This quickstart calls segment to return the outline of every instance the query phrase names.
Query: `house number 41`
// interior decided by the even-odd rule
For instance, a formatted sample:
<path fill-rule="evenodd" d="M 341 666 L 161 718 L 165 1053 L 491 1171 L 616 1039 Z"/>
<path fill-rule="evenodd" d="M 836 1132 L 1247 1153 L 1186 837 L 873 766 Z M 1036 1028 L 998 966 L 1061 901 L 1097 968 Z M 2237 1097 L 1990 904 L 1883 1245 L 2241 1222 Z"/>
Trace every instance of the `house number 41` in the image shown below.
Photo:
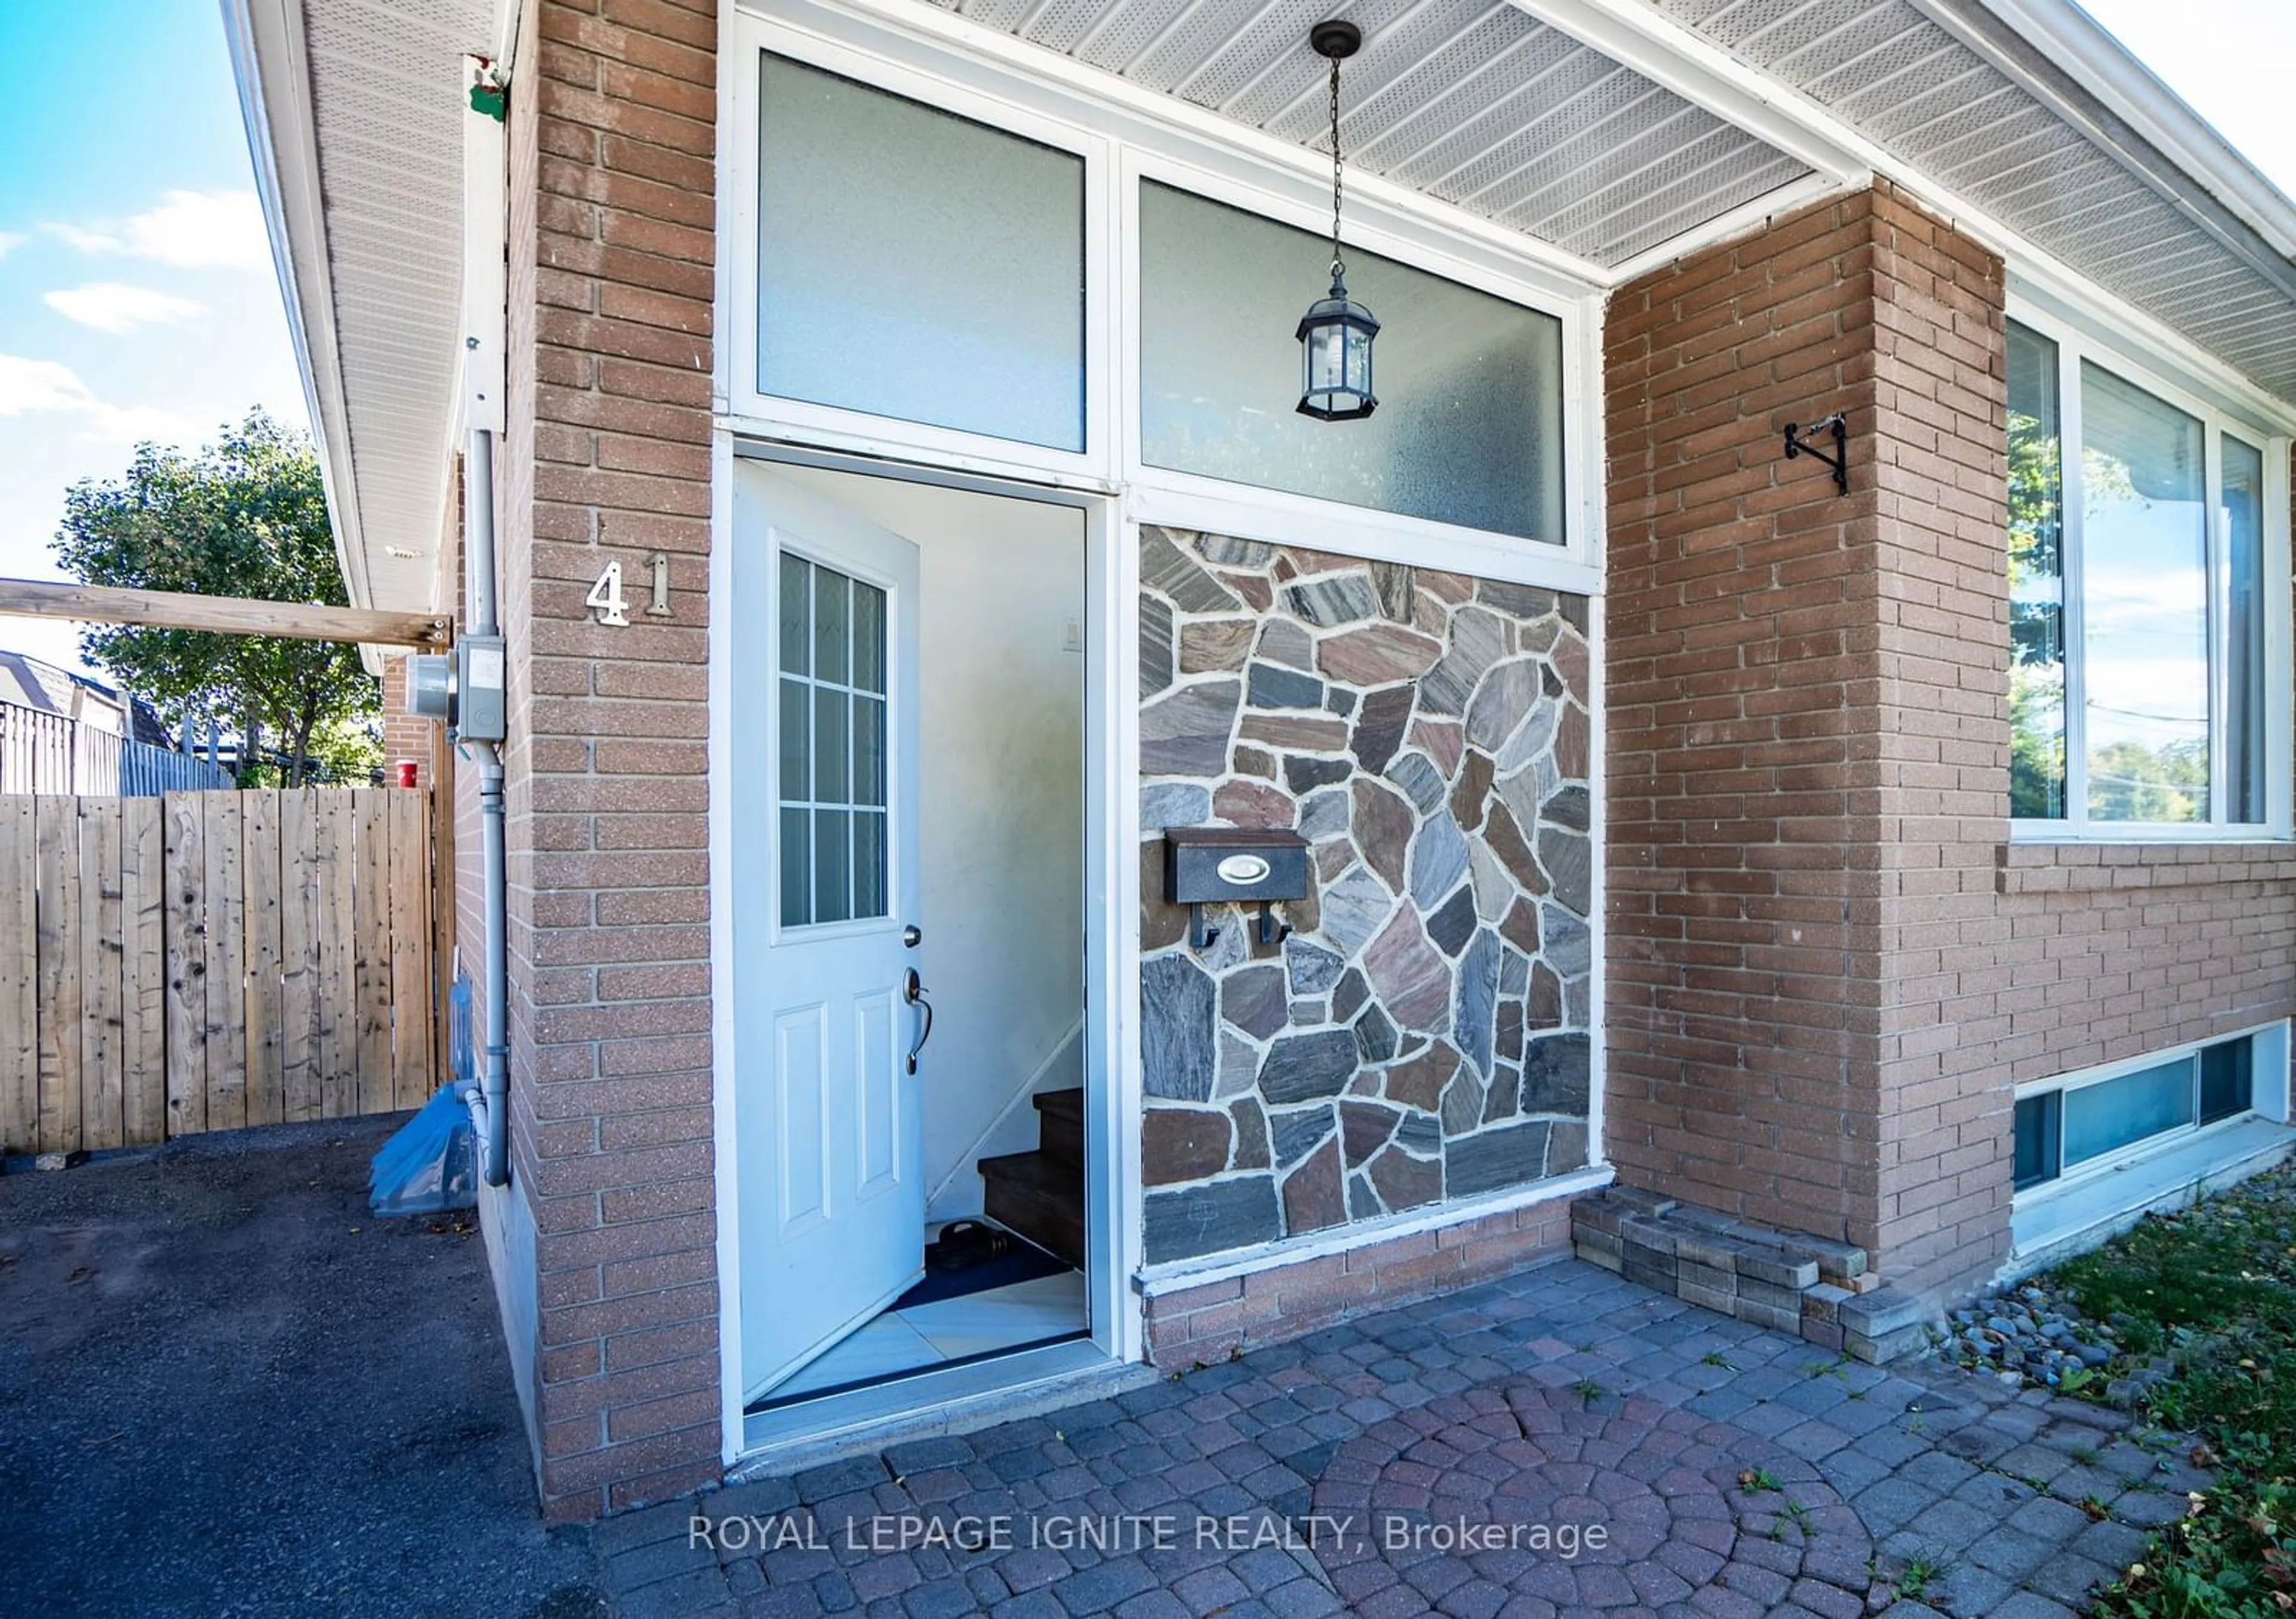
<path fill-rule="evenodd" d="M 623 594 L 622 568 L 619 561 L 610 562 L 597 578 L 585 599 L 586 605 L 595 611 L 598 623 L 608 626 L 627 626 L 628 604 Z M 645 611 L 649 616 L 670 617 L 668 573 L 669 559 L 666 553 L 657 552 L 649 559 L 652 574 L 652 601 Z"/>

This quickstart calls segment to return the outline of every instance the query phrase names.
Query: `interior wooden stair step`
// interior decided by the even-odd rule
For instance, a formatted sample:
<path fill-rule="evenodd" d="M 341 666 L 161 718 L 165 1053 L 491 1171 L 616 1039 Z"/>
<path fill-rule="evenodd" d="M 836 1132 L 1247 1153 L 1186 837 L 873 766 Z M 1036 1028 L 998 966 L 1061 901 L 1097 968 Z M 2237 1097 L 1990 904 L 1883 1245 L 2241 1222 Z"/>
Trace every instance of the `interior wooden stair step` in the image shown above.
<path fill-rule="evenodd" d="M 1085 1264 L 1083 1090 L 1079 1088 L 1036 1094 L 1033 1100 L 1038 1114 L 1039 1145 L 1036 1150 L 982 1158 L 978 1165 L 984 1182 L 984 1211 L 988 1217 L 1079 1269 Z"/>

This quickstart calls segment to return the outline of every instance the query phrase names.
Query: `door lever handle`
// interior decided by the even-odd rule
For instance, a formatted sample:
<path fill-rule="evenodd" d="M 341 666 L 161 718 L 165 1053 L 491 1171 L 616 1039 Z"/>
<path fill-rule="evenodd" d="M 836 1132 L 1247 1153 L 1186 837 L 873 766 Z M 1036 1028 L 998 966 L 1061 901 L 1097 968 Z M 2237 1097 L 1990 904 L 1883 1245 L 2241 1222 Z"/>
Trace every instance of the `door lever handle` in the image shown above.
<path fill-rule="evenodd" d="M 934 1015 L 929 994 L 916 969 L 913 967 L 906 972 L 904 991 L 905 999 L 910 1004 L 921 1007 L 924 1014 L 922 1026 L 906 1058 L 906 1072 L 914 1076 L 917 1072 L 919 1056 L 931 1038 L 933 1027 Z"/>

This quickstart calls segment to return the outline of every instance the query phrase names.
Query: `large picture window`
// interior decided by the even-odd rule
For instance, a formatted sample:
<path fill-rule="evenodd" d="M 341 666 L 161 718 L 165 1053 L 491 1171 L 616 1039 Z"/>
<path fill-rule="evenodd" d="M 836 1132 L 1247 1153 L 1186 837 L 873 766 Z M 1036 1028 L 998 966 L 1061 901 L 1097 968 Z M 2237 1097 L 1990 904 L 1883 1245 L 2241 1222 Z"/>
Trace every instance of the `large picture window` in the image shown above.
<path fill-rule="evenodd" d="M 2258 826 L 2269 819 L 2269 725 L 2264 454 L 2254 442 L 2129 381 L 2105 364 L 2072 355 L 2049 336 L 2013 322 L 2008 333 L 2012 816 L 2111 837 L 2135 828 Z"/>

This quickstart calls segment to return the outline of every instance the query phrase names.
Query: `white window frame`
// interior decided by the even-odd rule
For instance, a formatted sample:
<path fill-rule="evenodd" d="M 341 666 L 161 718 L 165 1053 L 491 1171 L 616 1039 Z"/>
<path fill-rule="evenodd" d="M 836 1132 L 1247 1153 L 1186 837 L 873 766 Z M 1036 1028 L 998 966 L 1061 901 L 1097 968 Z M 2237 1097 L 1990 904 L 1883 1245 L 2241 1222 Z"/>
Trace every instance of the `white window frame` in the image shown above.
<path fill-rule="evenodd" d="M 729 312 L 721 424 L 743 436 L 1124 497 L 1128 519 L 1201 528 L 1598 595 L 1603 494 L 1600 333 L 1604 291 L 1526 238 L 1366 177 L 1349 177 L 1349 243 L 1561 320 L 1564 530 L 1559 545 L 1148 466 L 1140 456 L 1138 210 L 1141 181 L 1152 178 L 1319 234 L 1328 218 L 1330 169 L 1316 154 L 1074 63 L 934 7 L 887 7 L 870 0 L 779 0 L 742 5 L 728 23 L 734 130 L 728 150 L 748 160 L 726 176 Z M 768 51 L 1085 159 L 1085 449 L 1074 453 L 765 394 L 757 389 L 758 52 Z M 1302 305 L 1320 292 L 1321 259 L 1302 264 Z"/>
<path fill-rule="evenodd" d="M 2013 1207 L 2044 1200 L 2166 1150 L 2261 1119 L 2285 1122 L 2289 1116 L 2289 1020 L 2284 1019 L 2216 1035 L 2069 1073 L 2021 1083 L 2013 1092 L 2016 1102 L 2053 1092 L 2059 1094 L 2060 1164 L 2055 1177 L 2013 1193 Z M 2068 1168 L 2061 1163 L 2064 1099 L 2075 1092 L 2179 1060 L 2194 1063 L 2194 1119 Z M 2199 1052 L 2245 1038 L 2251 1045 L 2251 1106 L 2207 1124 L 2199 1122 Z"/>
<path fill-rule="evenodd" d="M 2184 842 L 2275 841 L 2291 836 L 2291 659 L 2290 440 L 2284 423 L 2274 423 L 2174 377 L 2133 351 L 2104 341 L 2083 322 L 2046 309 L 2012 290 L 2007 316 L 2056 345 L 2065 672 L 2066 816 L 2061 819 L 2011 818 L 2010 836 L 2017 842 Z M 2087 788 L 2086 643 L 2082 594 L 2084 500 L 2080 480 L 2083 411 L 2081 376 L 2085 361 L 2196 419 L 2202 424 L 2209 591 L 2210 784 L 2209 819 L 2185 824 L 2097 820 L 2089 817 Z M 2234 822 L 2226 818 L 2228 770 L 2225 719 L 2229 686 L 2224 637 L 2229 586 L 2229 534 L 2222 509 L 2222 438 L 2228 434 L 2261 452 L 2264 465 L 2263 524 L 2266 765 L 2266 814 L 2262 821 Z"/>
<path fill-rule="evenodd" d="M 1095 318 L 1108 299 L 1110 145 L 1089 132 L 900 63 L 743 14 L 734 29 L 742 50 L 730 65 L 737 74 L 735 152 L 750 155 L 750 164 L 726 186 L 735 224 L 730 240 L 734 294 L 728 341 L 734 415 L 770 423 L 770 435 L 826 448 L 881 453 L 872 446 L 898 447 L 905 456 L 954 468 L 1015 475 L 1040 481 L 1093 481 L 1108 459 L 1108 420 L 1100 400 L 1109 386 L 1111 357 L 1107 322 Z M 758 257 L 760 98 L 757 62 L 766 51 L 1082 160 L 1082 227 L 1083 448 L 1076 451 L 762 392 L 758 385 Z"/>

